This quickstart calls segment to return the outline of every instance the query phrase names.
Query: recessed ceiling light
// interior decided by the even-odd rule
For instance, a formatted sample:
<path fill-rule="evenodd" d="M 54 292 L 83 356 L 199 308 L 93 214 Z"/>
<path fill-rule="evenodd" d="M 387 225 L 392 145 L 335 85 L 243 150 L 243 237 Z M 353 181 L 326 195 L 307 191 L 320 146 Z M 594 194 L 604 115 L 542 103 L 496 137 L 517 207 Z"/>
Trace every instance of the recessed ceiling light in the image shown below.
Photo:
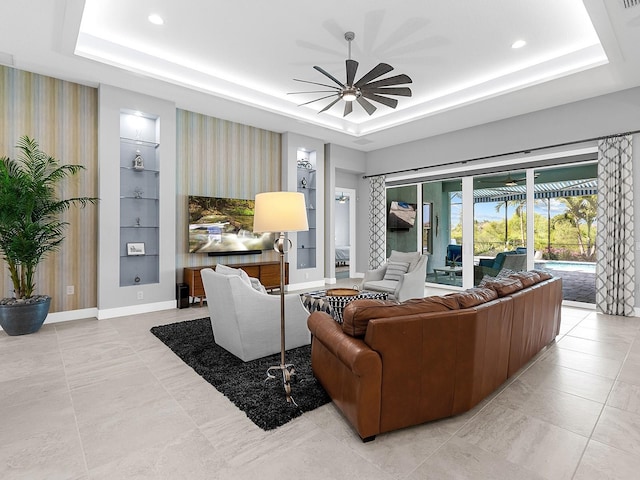
<path fill-rule="evenodd" d="M 152 14 L 148 16 L 149 23 L 150 22 L 156 25 L 163 25 L 164 23 L 164 21 L 160 15 L 156 14 Z"/>
<path fill-rule="evenodd" d="M 526 41 L 522 40 L 516 40 L 511 46 L 511 48 L 516 49 L 518 49 L 523 47 L 526 45 Z"/>

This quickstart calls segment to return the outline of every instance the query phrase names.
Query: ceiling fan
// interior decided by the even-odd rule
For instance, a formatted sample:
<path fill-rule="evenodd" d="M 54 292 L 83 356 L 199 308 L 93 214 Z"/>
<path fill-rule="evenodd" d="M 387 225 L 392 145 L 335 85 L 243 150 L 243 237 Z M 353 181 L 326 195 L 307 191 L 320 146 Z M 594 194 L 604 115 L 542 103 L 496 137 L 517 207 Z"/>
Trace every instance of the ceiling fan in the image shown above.
<path fill-rule="evenodd" d="M 478 179 L 478 183 L 485 183 L 491 186 L 495 187 L 499 187 L 503 186 L 512 187 L 518 186 L 522 183 L 526 182 L 526 176 L 521 178 L 513 178 L 509 172 L 507 176 L 503 178 L 498 178 Z M 540 173 L 535 173 L 534 178 L 538 177 Z"/>
<path fill-rule="evenodd" d="M 357 81 L 354 81 L 359 62 L 351 59 L 351 43 L 355 37 L 354 32 L 346 32 L 344 37 L 349 43 L 349 57 L 346 61 L 346 82 L 342 82 L 319 66 L 312 67 L 339 85 L 337 86 L 294 78 L 295 81 L 326 87 L 332 90 L 320 90 L 308 92 L 292 92 L 287 94 L 322 93 L 330 93 L 330 94 L 308 102 L 303 103 L 297 106 L 302 106 L 335 96 L 336 98 L 317 113 L 325 112 L 341 100 L 345 100 L 345 105 L 343 117 L 345 117 L 353 111 L 353 102 L 357 101 L 368 114 L 372 115 L 377 108 L 369 100 L 380 103 L 395 109 L 398 103 L 397 99 L 389 98 L 382 95 L 393 95 L 411 97 L 412 93 L 409 87 L 395 87 L 402 84 L 412 83 L 411 78 L 405 74 L 397 75 L 377 80 L 376 79 L 392 71 L 393 67 L 385 63 L 380 63 Z"/>

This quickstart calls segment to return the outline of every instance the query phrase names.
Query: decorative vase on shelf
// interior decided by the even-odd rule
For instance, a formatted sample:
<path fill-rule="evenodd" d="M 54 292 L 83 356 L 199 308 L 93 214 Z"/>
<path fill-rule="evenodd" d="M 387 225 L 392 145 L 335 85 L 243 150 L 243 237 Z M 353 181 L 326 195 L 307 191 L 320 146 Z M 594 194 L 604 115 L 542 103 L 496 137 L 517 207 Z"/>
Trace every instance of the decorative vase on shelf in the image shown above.
<path fill-rule="evenodd" d="M 136 170 L 144 170 L 144 161 L 139 152 L 137 152 L 135 157 L 133 161 L 133 169 Z"/>

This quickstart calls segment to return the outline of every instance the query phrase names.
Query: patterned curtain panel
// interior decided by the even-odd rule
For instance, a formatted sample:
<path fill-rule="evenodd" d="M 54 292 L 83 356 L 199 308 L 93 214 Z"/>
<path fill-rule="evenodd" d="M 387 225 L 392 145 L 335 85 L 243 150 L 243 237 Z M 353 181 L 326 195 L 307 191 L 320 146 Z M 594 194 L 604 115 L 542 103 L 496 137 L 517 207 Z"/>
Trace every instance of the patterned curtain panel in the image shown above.
<path fill-rule="evenodd" d="M 631 316 L 634 312 L 635 298 L 634 219 L 632 177 L 632 136 L 620 136 L 599 141 L 598 172 L 598 201 L 596 245 L 597 249 L 596 308 L 606 314 Z"/>
<path fill-rule="evenodd" d="M 386 201 L 385 178 L 384 174 L 379 176 L 370 177 L 369 214 L 369 269 L 375 269 L 382 265 L 386 260 Z"/>

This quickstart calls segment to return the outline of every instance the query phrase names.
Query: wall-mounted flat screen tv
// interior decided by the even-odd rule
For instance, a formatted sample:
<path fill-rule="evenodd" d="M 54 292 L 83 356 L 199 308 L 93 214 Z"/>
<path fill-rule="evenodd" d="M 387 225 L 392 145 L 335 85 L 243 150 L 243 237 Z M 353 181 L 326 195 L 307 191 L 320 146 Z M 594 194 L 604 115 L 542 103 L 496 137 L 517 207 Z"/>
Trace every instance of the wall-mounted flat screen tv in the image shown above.
<path fill-rule="evenodd" d="M 414 226 L 416 218 L 416 212 L 417 204 L 411 204 L 406 202 L 396 201 L 392 201 L 390 207 L 387 226 L 390 230 L 408 230 Z"/>
<path fill-rule="evenodd" d="M 254 200 L 197 196 L 188 196 L 189 232 L 189 253 L 206 253 L 211 256 L 224 255 L 257 254 L 274 247 L 275 233 L 253 233 L 253 221 L 255 204 Z"/>

